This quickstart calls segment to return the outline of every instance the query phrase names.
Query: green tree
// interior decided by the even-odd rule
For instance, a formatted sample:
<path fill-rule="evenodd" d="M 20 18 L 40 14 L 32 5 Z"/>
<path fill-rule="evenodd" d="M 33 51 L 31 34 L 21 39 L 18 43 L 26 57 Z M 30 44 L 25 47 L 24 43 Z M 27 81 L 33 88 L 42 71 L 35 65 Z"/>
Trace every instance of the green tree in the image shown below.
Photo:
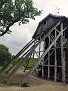
<path fill-rule="evenodd" d="M 29 22 L 29 18 L 34 19 L 35 19 L 35 16 L 37 16 L 41 14 L 41 11 L 34 7 L 33 5 L 33 1 L 31 0 L 0 0 L 0 36 L 2 36 L 7 33 L 9 33 L 7 34 L 11 33 L 10 29 L 9 29 L 14 23 L 18 22 L 20 26 L 20 24 L 25 24 Z"/>
<path fill-rule="evenodd" d="M 11 61 L 12 57 L 11 53 L 9 51 L 9 47 L 8 49 L 5 45 L 1 44 L 0 47 L 0 66 L 4 66 L 5 65 Z"/>

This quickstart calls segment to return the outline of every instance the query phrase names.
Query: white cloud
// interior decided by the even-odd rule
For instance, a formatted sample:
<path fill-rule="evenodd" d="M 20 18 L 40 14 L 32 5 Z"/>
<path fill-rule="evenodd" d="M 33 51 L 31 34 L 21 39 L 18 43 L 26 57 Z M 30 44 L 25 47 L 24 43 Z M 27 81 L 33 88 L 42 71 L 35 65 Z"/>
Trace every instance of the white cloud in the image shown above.
<path fill-rule="evenodd" d="M 25 25 L 18 26 L 20 25 L 16 24 L 10 28 L 11 31 L 12 29 L 12 31 L 11 35 L 7 35 L 7 34 L 3 37 L 0 38 L 1 42 L 0 40 L 0 43 L 2 43 L 6 45 L 10 48 L 10 51 L 14 54 L 18 52 L 24 45 L 30 41 L 32 36 L 29 30 L 27 30 L 29 29 L 23 26 Z"/>

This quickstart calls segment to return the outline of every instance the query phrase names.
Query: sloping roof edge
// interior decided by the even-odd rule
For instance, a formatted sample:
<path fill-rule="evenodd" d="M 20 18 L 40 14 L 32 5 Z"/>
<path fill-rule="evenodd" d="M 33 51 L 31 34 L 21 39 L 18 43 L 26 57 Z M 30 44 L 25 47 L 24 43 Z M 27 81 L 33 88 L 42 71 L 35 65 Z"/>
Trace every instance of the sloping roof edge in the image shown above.
<path fill-rule="evenodd" d="M 67 17 L 58 15 L 54 15 L 50 13 L 49 13 L 44 19 L 39 22 L 39 24 L 40 24 L 49 17 L 50 17 L 50 16 L 55 18 L 64 19 L 62 18 L 68 19 Z"/>
<path fill-rule="evenodd" d="M 50 16 L 54 18 L 65 19 L 67 22 L 68 20 L 68 18 L 64 16 L 56 15 L 54 15 L 50 13 L 48 15 L 39 22 L 35 32 L 33 36 L 32 37 L 33 39 L 35 34 L 36 34 L 39 27 L 46 19 L 50 17 Z"/>

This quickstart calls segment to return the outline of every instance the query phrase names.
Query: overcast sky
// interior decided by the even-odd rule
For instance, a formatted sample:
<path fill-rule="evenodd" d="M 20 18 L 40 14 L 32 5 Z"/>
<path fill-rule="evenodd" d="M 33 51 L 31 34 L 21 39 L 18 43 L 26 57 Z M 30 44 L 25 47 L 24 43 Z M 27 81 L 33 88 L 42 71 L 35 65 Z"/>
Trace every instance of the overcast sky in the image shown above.
<path fill-rule="evenodd" d="M 24 45 L 30 41 L 34 33 L 39 22 L 40 21 L 50 13 L 57 15 L 63 15 L 68 17 L 68 0 L 33 0 L 34 2 L 34 7 L 35 5 L 38 9 L 43 10 L 42 14 L 40 14 L 42 15 L 35 18 L 37 19 L 33 20 L 30 19 L 30 22 L 28 24 L 19 26 L 18 24 L 14 24 L 10 29 L 11 31 L 12 29 L 12 31 L 11 35 L 7 35 L 7 33 L 4 37 L 0 37 L 0 44 L 3 44 L 7 46 L 8 47 L 9 47 L 10 52 L 15 55 L 17 53 L 18 53 L 21 48 L 23 48 Z M 59 13 L 56 12 L 60 11 L 59 12 Z M 58 10 L 59 9 L 61 10 Z"/>

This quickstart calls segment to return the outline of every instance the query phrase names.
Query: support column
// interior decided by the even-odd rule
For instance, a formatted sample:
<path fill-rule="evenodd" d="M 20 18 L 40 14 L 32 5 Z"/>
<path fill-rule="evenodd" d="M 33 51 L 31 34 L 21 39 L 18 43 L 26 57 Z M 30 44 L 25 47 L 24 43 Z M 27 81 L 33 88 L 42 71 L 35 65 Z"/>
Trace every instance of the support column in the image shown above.
<path fill-rule="evenodd" d="M 54 80 L 55 82 L 57 79 L 57 56 L 56 45 L 56 41 L 54 46 L 55 48 L 55 67 L 54 70 L 55 68 Z M 55 30 L 55 39 L 57 35 L 56 32 L 56 28 Z"/>
<path fill-rule="evenodd" d="M 44 65 L 44 62 L 42 63 L 42 77 L 44 77 L 44 66 L 43 65 Z M 44 60 L 43 60 L 44 61 Z"/>
<path fill-rule="evenodd" d="M 50 77 L 50 65 L 49 67 L 50 63 L 50 50 L 48 53 L 48 80 Z M 50 34 L 49 36 L 49 47 L 50 45 Z"/>
<path fill-rule="evenodd" d="M 40 53 L 41 49 L 40 51 L 41 47 L 41 42 L 39 45 L 39 59 L 40 57 Z M 40 39 L 41 41 L 41 36 Z"/>
<path fill-rule="evenodd" d="M 44 77 L 44 59 L 43 57 L 42 64 L 42 77 Z M 44 40 L 43 49 L 43 53 L 45 49 L 44 45 L 45 47 L 45 42 Z"/>
<path fill-rule="evenodd" d="M 39 53 L 38 51 L 39 55 L 38 53 L 40 59 L 40 55 L 41 43 L 39 45 Z M 38 66 L 38 75 L 39 73 L 39 64 Z M 40 39 L 41 41 L 41 37 L 40 35 Z"/>
<path fill-rule="evenodd" d="M 63 42 L 63 32 L 61 35 L 61 56 L 62 68 L 62 81 L 64 85 L 66 81 L 65 76 L 65 64 L 64 55 Z M 61 23 L 61 32 L 63 29 L 63 23 Z"/>
<path fill-rule="evenodd" d="M 35 64 L 35 60 L 34 58 L 35 54 L 35 50 L 33 53 L 33 64 Z M 34 44 L 35 44 L 35 43 L 34 42 Z"/>
<path fill-rule="evenodd" d="M 35 63 L 35 57 L 34 59 L 35 55 L 35 51 L 34 49 L 33 56 L 33 67 Z M 36 73 L 36 68 L 34 71 L 35 75 Z M 35 46 L 35 41 L 34 44 Z"/>

